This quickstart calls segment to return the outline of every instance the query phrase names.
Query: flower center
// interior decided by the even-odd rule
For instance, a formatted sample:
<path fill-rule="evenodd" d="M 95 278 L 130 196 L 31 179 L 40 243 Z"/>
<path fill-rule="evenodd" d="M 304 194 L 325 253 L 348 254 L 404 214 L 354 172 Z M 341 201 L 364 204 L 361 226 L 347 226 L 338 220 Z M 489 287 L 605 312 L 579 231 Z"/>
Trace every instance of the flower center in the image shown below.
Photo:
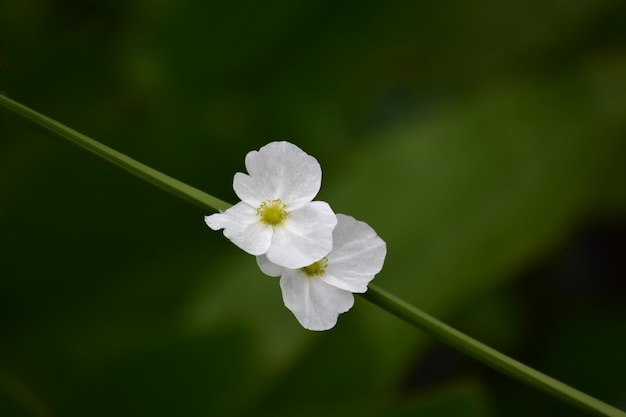
<path fill-rule="evenodd" d="M 279 198 L 274 200 L 267 200 L 262 203 L 257 209 L 257 213 L 260 217 L 262 222 L 272 226 L 276 226 L 282 223 L 287 216 L 286 206 Z"/>
<path fill-rule="evenodd" d="M 328 265 L 328 259 L 325 257 L 318 261 L 308 266 L 301 268 L 301 271 L 305 273 L 309 278 L 323 275 Z"/>

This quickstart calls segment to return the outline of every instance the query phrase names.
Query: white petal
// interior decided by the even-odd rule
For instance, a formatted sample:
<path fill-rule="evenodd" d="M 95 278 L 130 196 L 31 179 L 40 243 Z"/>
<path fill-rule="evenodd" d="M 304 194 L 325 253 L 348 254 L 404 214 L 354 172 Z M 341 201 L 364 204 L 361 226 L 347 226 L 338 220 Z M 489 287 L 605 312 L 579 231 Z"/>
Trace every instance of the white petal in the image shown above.
<path fill-rule="evenodd" d="M 351 292 L 328 285 L 321 280 L 314 277 L 309 278 L 299 270 L 289 270 L 285 269 L 281 278 L 280 282 L 284 303 L 293 313 L 304 328 L 317 331 L 330 329 L 336 324 L 338 315 L 349 310 L 354 305 L 354 298 Z"/>
<path fill-rule="evenodd" d="M 259 219 L 255 208 L 241 201 L 224 212 L 205 216 L 205 222 L 211 229 L 216 230 L 224 229 L 224 236 L 231 240 L 233 243 L 245 251 L 253 255 L 260 255 L 266 253 L 270 246 L 273 232 L 271 227 L 264 224 Z"/>
<path fill-rule="evenodd" d="M 256 181 L 250 176 L 243 173 L 237 172 L 234 177 L 233 182 L 233 188 L 238 197 L 243 201 L 254 207 L 258 208 L 265 200 L 273 200 L 277 198 L 276 190 L 273 189 L 272 185 L 261 181 L 261 178 L 257 177 Z"/>
<path fill-rule="evenodd" d="M 337 222 L 337 218 L 328 204 L 319 200 L 308 204 L 296 211 L 289 214 L 284 223 L 274 228 L 274 233 L 271 246 L 267 253 L 268 259 L 276 264 L 293 269 L 307 266 L 319 260 L 328 254 L 333 246 L 332 232 Z"/>
<path fill-rule="evenodd" d="M 246 168 L 249 174 L 236 173 L 233 183 L 234 191 L 241 200 L 257 208 L 263 201 L 280 198 L 287 206 L 288 211 L 297 210 L 314 199 L 320 189 L 322 173 L 320 165 L 315 158 L 307 154 L 295 145 L 284 142 L 272 142 L 264 146 L 258 151 L 252 151 L 248 153 L 245 159 Z"/>
<path fill-rule="evenodd" d="M 282 273 L 284 268 L 270 261 L 269 260 L 266 255 L 261 255 L 256 257 L 257 263 L 262 272 L 267 275 L 273 277 L 279 277 Z"/>
<path fill-rule="evenodd" d="M 386 254 L 386 244 L 368 224 L 356 220 L 352 217 L 337 213 L 338 222 L 333 234 L 333 251 L 327 255 L 328 263 L 325 274 L 320 278 L 326 283 L 351 292 L 362 293 L 367 291 L 367 285 L 382 268 Z"/>

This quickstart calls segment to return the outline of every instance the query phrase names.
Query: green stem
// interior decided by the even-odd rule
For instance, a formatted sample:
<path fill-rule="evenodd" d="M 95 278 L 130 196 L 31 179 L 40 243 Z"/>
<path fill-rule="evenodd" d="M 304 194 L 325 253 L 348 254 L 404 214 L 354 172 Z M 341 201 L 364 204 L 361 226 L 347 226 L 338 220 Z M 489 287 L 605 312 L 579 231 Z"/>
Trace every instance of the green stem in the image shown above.
<path fill-rule="evenodd" d="M 1 94 L 0 95 L 0 107 L 11 113 L 40 131 L 55 138 L 71 144 L 111 164 L 156 187 L 197 206 L 208 212 L 215 210 L 225 210 L 231 205 L 223 201 L 162 173 L 127 156 L 88 137 Z"/>
<path fill-rule="evenodd" d="M 555 397 L 599 416 L 624 417 L 626 413 L 521 363 L 482 343 L 472 338 L 431 316 L 412 305 L 370 283 L 368 292 L 359 295 L 395 316 L 466 354 L 507 375 L 547 393 Z"/>
<path fill-rule="evenodd" d="M 600 416 L 619 417 L 626 417 L 626 413 L 562 383 L 527 366 L 477 341 L 423 312 L 415 307 L 371 284 L 367 293 L 361 294 L 364 298 L 415 327 L 437 338 L 459 350 L 512 377 L 543 391 L 557 398 Z M 159 172 L 76 131 L 0 94 L 0 107 L 52 137 L 68 142 L 149 183 L 205 210 L 225 210 L 231 206 L 227 203 Z"/>

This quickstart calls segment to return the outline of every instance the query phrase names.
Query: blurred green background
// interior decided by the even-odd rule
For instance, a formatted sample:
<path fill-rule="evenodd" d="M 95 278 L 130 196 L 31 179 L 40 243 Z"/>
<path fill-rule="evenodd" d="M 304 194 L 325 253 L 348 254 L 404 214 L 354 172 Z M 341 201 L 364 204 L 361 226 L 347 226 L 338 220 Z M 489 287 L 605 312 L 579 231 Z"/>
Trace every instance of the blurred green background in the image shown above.
<path fill-rule="evenodd" d="M 388 243 L 387 263 L 375 283 L 496 348 L 615 406 L 626 408 L 626 5 L 618 0 L 429 2 L 322 1 L 224 2 L 158 0 L 102 1 L 0 0 L 0 90 L 15 99 L 153 167 L 226 200 L 236 202 L 231 186 L 233 173 L 244 170 L 244 154 L 273 140 L 288 139 L 319 159 L 325 173 L 320 199 L 372 225 Z M 327 333 L 304 331 L 282 303 L 277 280 L 262 275 L 253 260 L 203 224 L 204 213 L 38 133 L 0 112 L 0 416 L 396 416 L 583 416 L 577 411 L 483 366 L 419 332 L 362 299 Z"/>

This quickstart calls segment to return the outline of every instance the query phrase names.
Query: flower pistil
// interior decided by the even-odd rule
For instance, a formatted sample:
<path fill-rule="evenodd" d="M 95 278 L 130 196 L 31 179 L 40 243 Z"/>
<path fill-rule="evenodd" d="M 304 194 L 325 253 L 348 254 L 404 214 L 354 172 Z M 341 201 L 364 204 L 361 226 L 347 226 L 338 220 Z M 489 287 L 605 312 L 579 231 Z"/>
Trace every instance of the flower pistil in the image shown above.
<path fill-rule="evenodd" d="M 272 226 L 278 226 L 284 221 L 287 216 L 286 205 L 279 199 L 272 200 L 267 200 L 262 203 L 257 209 L 257 213 L 263 223 Z"/>
<path fill-rule="evenodd" d="M 301 268 L 301 271 L 305 273 L 309 279 L 310 278 L 323 275 L 328 265 L 328 258 L 324 257 L 316 262 L 308 266 Z"/>

